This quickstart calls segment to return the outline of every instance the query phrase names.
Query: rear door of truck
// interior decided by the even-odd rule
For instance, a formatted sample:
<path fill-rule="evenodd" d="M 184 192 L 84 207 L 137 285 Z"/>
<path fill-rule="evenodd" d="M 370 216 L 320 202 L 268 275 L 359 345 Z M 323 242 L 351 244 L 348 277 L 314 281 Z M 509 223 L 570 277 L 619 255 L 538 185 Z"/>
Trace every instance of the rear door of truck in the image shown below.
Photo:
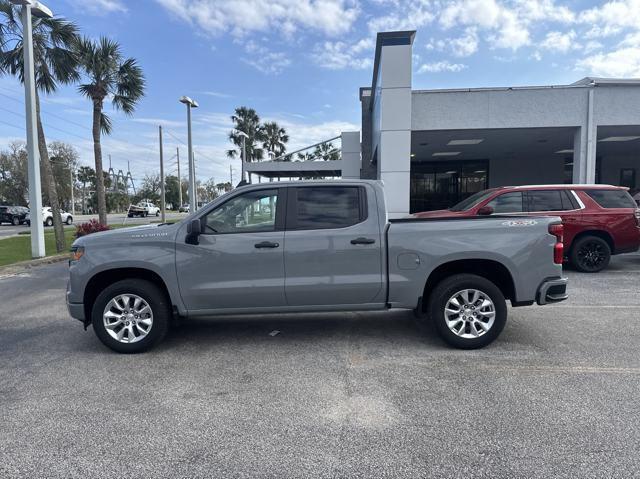
<path fill-rule="evenodd" d="M 291 306 L 334 305 L 364 305 L 384 302 L 382 242 L 382 233 L 377 213 L 374 195 L 367 197 L 368 187 L 364 185 L 325 185 L 313 184 L 288 188 L 288 201 L 284 241 L 285 289 L 287 304 Z"/>

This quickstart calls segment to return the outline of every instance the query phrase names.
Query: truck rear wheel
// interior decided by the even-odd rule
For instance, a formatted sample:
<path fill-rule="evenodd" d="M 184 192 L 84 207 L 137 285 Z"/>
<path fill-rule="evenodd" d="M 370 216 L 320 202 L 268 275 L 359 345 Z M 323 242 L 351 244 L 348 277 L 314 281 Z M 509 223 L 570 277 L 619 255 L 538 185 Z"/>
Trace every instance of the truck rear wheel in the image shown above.
<path fill-rule="evenodd" d="M 483 347 L 489 344 L 498 337 L 506 324 L 507 310 L 504 296 L 498 287 L 490 281 L 480 276 L 469 274 L 458 274 L 449 277 L 440 282 L 432 292 L 429 305 L 429 312 L 439 334 L 445 342 L 454 347 L 464 349 L 474 349 Z"/>
<path fill-rule="evenodd" d="M 137 353 L 145 351 L 157 344 L 163 339 L 168 330 L 171 316 L 169 304 L 165 295 L 156 285 L 148 281 L 139 279 L 128 279 L 114 283 L 103 290 L 97 297 L 92 309 L 92 322 L 94 330 L 101 342 L 113 350 L 120 353 Z"/>

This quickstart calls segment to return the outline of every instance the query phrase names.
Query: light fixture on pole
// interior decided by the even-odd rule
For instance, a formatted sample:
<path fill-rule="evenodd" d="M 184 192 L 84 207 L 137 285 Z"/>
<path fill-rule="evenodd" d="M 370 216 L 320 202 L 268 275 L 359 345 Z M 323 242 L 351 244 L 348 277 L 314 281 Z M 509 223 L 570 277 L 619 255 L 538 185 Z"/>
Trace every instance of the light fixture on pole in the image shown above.
<path fill-rule="evenodd" d="M 236 130 L 238 134 L 238 135 L 242 137 L 242 142 L 241 171 L 241 177 L 240 181 L 242 182 L 245 181 L 245 172 L 246 150 L 246 141 L 249 137 L 246 133 L 240 130 Z"/>
<path fill-rule="evenodd" d="M 188 138 L 188 154 L 189 176 L 189 198 L 190 212 L 193 213 L 197 207 L 195 199 L 195 170 L 193 162 L 192 128 L 191 123 L 191 109 L 199 106 L 196 101 L 186 96 L 182 96 L 179 101 L 187 106 L 187 116 Z"/>
<path fill-rule="evenodd" d="M 28 173 L 31 239 L 31 251 L 33 259 L 46 256 L 45 250 L 39 158 L 37 147 L 36 96 L 32 22 L 32 15 L 41 18 L 52 18 L 53 14 L 47 7 L 37 1 L 25 0 L 10 0 L 11 3 L 22 7 L 21 18 L 23 29 L 23 61 L 25 96 L 26 124 L 26 137 L 28 160 Z"/>

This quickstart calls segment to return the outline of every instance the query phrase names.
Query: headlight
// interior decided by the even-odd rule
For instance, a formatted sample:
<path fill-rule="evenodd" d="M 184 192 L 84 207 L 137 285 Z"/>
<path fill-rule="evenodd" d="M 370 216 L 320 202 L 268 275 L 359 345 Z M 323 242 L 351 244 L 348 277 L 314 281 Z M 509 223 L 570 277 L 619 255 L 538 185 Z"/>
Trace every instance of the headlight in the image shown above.
<path fill-rule="evenodd" d="M 84 254 L 85 248 L 81 246 L 75 246 L 71 248 L 70 257 L 70 262 L 73 261 L 78 261 Z"/>

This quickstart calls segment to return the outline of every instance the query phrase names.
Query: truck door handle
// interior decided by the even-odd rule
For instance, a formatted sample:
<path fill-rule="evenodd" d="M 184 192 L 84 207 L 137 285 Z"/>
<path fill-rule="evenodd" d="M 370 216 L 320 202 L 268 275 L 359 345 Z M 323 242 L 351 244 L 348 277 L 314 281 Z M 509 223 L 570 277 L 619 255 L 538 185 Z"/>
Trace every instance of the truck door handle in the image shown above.
<path fill-rule="evenodd" d="M 258 249 L 265 248 L 277 248 L 279 247 L 279 243 L 266 241 L 262 241 L 264 242 L 257 243 L 253 246 Z"/>
<path fill-rule="evenodd" d="M 375 240 L 369 238 L 360 237 L 353 239 L 349 242 L 354 245 L 363 244 L 363 245 L 368 244 L 374 244 Z"/>

